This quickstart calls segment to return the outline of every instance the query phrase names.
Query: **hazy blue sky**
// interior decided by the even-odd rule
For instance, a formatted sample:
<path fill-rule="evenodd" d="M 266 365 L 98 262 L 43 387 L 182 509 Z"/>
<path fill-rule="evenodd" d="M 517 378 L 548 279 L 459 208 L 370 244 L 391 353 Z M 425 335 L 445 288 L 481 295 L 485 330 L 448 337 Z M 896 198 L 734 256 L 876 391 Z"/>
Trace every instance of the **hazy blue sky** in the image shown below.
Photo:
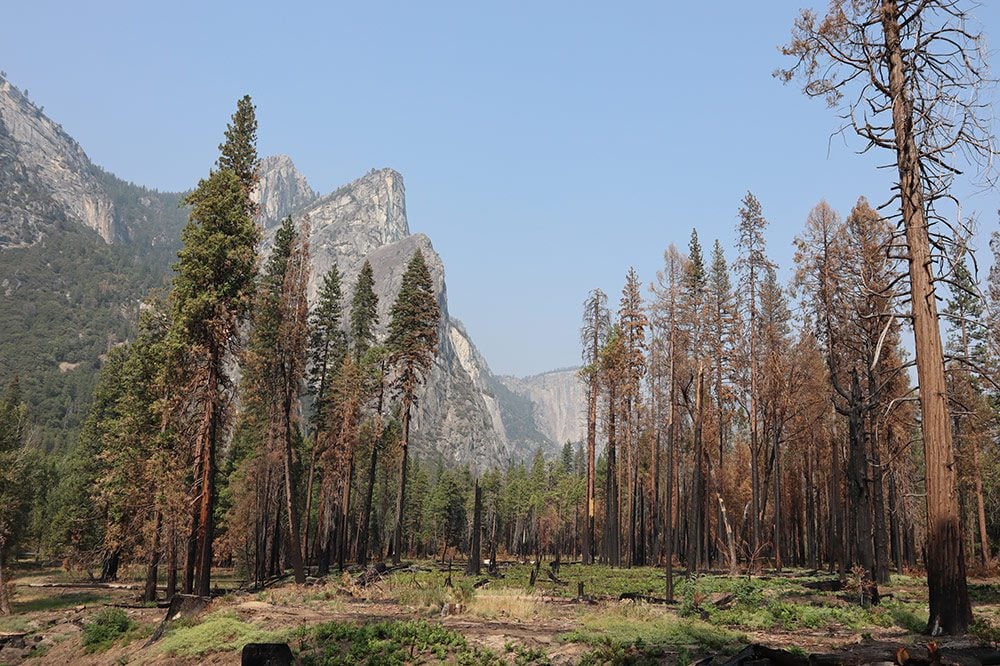
<path fill-rule="evenodd" d="M 693 226 L 707 248 L 717 236 L 730 248 L 739 201 L 748 189 L 757 195 L 770 222 L 769 252 L 788 273 L 792 242 L 811 207 L 823 197 L 844 214 L 861 194 L 880 204 L 887 196 L 887 172 L 874 169 L 878 160 L 854 154 L 860 143 L 829 138 L 837 122 L 833 112 L 770 77 L 783 60 L 778 52 L 801 5 L 825 8 L 826 0 L 612 3 L 557 2 L 487 3 L 382 2 L 378 3 L 54 2 L 35 0 L 5 6 L 0 68 L 81 143 L 94 161 L 128 180 L 165 190 L 187 189 L 208 172 L 236 98 L 250 92 L 258 106 L 260 154 L 288 153 L 316 190 L 327 192 L 374 167 L 392 166 L 405 176 L 411 230 L 428 234 L 445 261 L 451 314 L 463 320 L 496 372 L 527 374 L 577 363 L 580 306 L 589 288 L 602 287 L 616 304 L 625 272 L 633 264 L 646 281 L 653 280 L 669 243 L 685 248 Z M 997 229 L 998 195 L 964 188 L 964 213 L 978 211 L 985 231 Z M 977 11 L 988 36 L 1000 32 L 1000 3 L 990 2 Z"/>

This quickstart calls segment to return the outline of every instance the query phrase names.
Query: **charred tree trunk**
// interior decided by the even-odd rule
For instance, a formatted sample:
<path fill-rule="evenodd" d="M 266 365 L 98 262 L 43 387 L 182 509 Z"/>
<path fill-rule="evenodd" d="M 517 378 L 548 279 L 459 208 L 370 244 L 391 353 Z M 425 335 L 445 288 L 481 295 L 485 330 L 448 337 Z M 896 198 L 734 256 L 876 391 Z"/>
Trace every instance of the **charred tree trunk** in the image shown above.
<path fill-rule="evenodd" d="M 154 524 L 145 584 L 142 600 L 145 602 L 155 602 L 156 600 L 158 573 L 158 566 L 161 554 L 159 541 L 162 522 L 162 514 L 158 509 L 154 513 Z"/>
<path fill-rule="evenodd" d="M 665 597 L 668 602 L 673 602 L 673 558 L 674 546 L 673 511 L 675 432 L 676 434 L 675 387 L 674 374 L 675 364 L 672 347 L 671 354 L 671 363 L 668 417 L 667 446 L 666 455 L 666 486 L 664 535 L 665 553 Z"/>
<path fill-rule="evenodd" d="M 305 571 L 303 561 L 303 554 L 299 531 L 300 522 L 298 516 L 293 486 L 294 482 L 293 471 L 293 449 L 291 416 L 292 410 L 292 397 L 290 391 L 286 391 L 284 398 L 283 414 L 284 484 L 289 542 L 289 556 L 294 574 L 295 582 L 299 584 L 305 584 Z"/>
<path fill-rule="evenodd" d="M 932 261 L 923 189 L 920 155 L 916 142 L 913 105 L 900 34 L 900 12 L 898 0 L 882 0 L 881 18 L 885 41 L 885 59 L 889 74 L 889 96 L 892 101 L 892 114 L 903 221 L 905 227 L 911 292 L 911 300 L 927 486 L 927 568 L 930 610 L 927 628 L 928 633 L 965 634 L 973 620 L 967 585 L 964 546 L 959 523 L 955 464 L 947 400 L 943 353 L 932 272 Z"/>
<path fill-rule="evenodd" d="M 306 485 L 304 515 L 303 516 L 302 559 L 305 566 L 309 566 L 309 548 L 311 532 L 312 497 L 313 497 L 317 456 L 320 439 L 320 432 L 318 429 L 314 434 Z"/>
<path fill-rule="evenodd" d="M 702 487 L 703 487 L 703 407 L 704 377 L 703 368 L 700 364 L 696 380 L 693 438 L 694 439 L 691 484 L 691 498 L 689 502 L 689 533 L 687 543 L 687 571 L 689 577 L 697 574 L 702 558 L 702 518 L 704 511 Z"/>
<path fill-rule="evenodd" d="M 589 387 L 587 433 L 587 462 L 586 499 L 587 507 L 583 539 L 583 564 L 592 564 L 594 560 L 594 539 L 596 499 L 595 495 L 596 441 L 598 384 L 596 376 L 591 376 L 589 380 Z M 597 346 L 597 330 L 595 326 L 594 337 L 594 345 Z M 593 358 L 597 357 L 596 349 Z"/>
<path fill-rule="evenodd" d="M 408 396 L 403 395 L 402 416 L 403 435 L 401 443 L 401 457 L 397 491 L 395 525 L 393 533 L 392 558 L 394 564 L 399 564 L 401 560 L 401 554 L 403 543 L 403 511 L 407 478 L 408 448 L 412 401 Z"/>
<path fill-rule="evenodd" d="M 349 525 L 351 492 L 353 480 L 354 459 L 352 455 L 348 463 L 348 468 L 346 477 L 343 482 L 341 504 L 341 528 L 338 547 L 338 570 L 342 571 L 345 569 L 347 554 L 349 547 L 349 536 L 350 532 Z"/>
<path fill-rule="evenodd" d="M 175 596 L 177 589 L 177 573 L 178 569 L 177 562 L 177 545 L 176 532 L 173 521 L 171 521 L 167 545 L 167 573 L 165 597 L 168 602 Z"/>
<path fill-rule="evenodd" d="M 782 499 L 781 482 L 782 475 L 780 443 L 780 437 L 778 427 L 774 423 L 773 430 L 773 446 L 772 453 L 774 460 L 774 493 L 775 497 L 774 518 L 775 523 L 774 532 L 774 543 L 775 565 L 778 572 L 782 571 L 782 507 L 781 503 Z"/>
<path fill-rule="evenodd" d="M 980 462 L 979 444 L 976 436 L 972 436 L 970 443 L 973 455 L 974 475 L 977 509 L 977 522 L 982 565 L 988 566 L 992 560 L 988 538 L 982 476 Z"/>
<path fill-rule="evenodd" d="M 621 565 L 618 473 L 617 459 L 616 422 L 617 404 L 615 387 L 612 381 L 609 390 L 608 425 L 608 455 L 606 509 L 606 539 L 609 565 L 617 567 Z"/>
<path fill-rule="evenodd" d="M 482 514 L 482 492 L 477 479 L 474 488 L 474 499 L 472 531 L 470 541 L 470 551 L 466 574 L 473 576 L 479 576 L 481 572 L 481 564 L 482 560 L 481 551 L 481 536 L 482 528 L 481 524 Z"/>

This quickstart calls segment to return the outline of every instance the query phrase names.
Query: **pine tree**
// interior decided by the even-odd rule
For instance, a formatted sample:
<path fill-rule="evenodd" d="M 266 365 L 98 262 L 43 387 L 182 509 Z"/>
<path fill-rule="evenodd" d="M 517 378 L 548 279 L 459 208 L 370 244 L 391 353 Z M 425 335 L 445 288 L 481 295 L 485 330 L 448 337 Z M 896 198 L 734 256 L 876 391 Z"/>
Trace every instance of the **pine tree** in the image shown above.
<path fill-rule="evenodd" d="M 249 95 L 246 95 L 238 101 L 236 110 L 225 132 L 226 141 L 219 145 L 220 156 L 217 162 L 219 169 L 232 171 L 237 177 L 242 185 L 246 199 L 246 212 L 252 216 L 257 210 L 250 196 L 257 183 L 259 163 L 256 147 L 258 125 L 254 106 Z"/>
<path fill-rule="evenodd" d="M 331 406 L 330 388 L 337 370 L 341 365 L 347 352 L 347 341 L 343 329 L 343 311 L 341 277 L 337 264 L 333 264 L 325 275 L 317 297 L 317 303 L 309 319 L 310 334 L 309 347 L 310 358 L 309 379 L 309 390 L 313 398 L 313 433 L 309 467 L 306 487 L 304 519 L 305 525 L 303 543 L 308 551 L 310 540 L 312 506 L 317 460 L 322 453 L 323 434 L 320 429 Z"/>
<path fill-rule="evenodd" d="M 765 253 L 766 245 L 764 234 L 767 222 L 763 215 L 761 203 L 749 191 L 741 203 L 737 233 L 737 244 L 740 254 L 736 264 L 746 296 L 743 305 L 746 311 L 749 342 L 747 352 L 748 386 L 743 387 L 748 395 L 745 408 L 750 420 L 751 481 L 752 495 L 752 548 L 757 551 L 761 543 L 761 525 L 763 501 L 760 472 L 760 452 L 762 446 L 759 435 L 759 377 L 760 373 L 758 353 L 758 294 L 764 273 L 772 266 Z"/>
<path fill-rule="evenodd" d="M 723 378 L 732 340 L 734 321 L 734 299 L 728 265 L 720 242 L 716 239 L 713 248 L 711 265 L 708 278 L 709 344 L 713 358 L 714 382 L 713 392 L 716 404 L 716 425 L 718 441 L 718 458 L 715 470 L 715 493 L 719 505 L 718 526 L 720 543 L 727 545 L 730 568 L 735 571 L 736 563 L 736 547 L 734 538 L 728 524 L 722 490 L 723 470 L 727 434 L 729 430 L 728 415 L 729 389 L 724 385 Z"/>
<path fill-rule="evenodd" d="M 8 558 L 15 553 L 24 532 L 31 493 L 31 468 L 26 446 L 27 424 L 27 409 L 21 397 L 19 382 L 16 377 L 10 381 L 0 399 L 0 616 L 11 614 L 10 600 L 8 596 L 9 586 L 7 570 Z"/>
<path fill-rule="evenodd" d="M 309 387 L 314 399 L 315 420 L 320 420 L 328 397 L 327 392 L 330 380 L 346 354 L 347 343 L 343 328 L 343 311 L 341 277 L 337 264 L 335 262 L 325 275 L 317 296 L 317 303 L 310 317 L 310 360 Z"/>
<path fill-rule="evenodd" d="M 359 363 L 375 341 L 375 328 L 378 324 L 378 298 L 374 291 L 374 278 L 372 266 L 366 259 L 357 278 L 352 298 L 350 328 L 350 342 L 355 361 Z"/>
<path fill-rule="evenodd" d="M 437 349 L 441 313 L 434 291 L 432 279 L 422 252 L 418 248 L 409 263 L 403 277 L 399 293 L 393 305 L 387 343 L 390 363 L 395 370 L 394 387 L 402 402 L 402 436 L 399 477 L 393 546 L 393 562 L 398 563 L 401 557 L 404 501 L 406 489 L 406 480 L 411 413 L 416 401 L 417 390 L 430 371 Z"/>
<path fill-rule="evenodd" d="M 956 449 L 961 453 L 971 452 L 971 469 L 962 476 L 969 477 L 976 497 L 976 531 L 978 531 L 981 562 L 987 566 L 991 560 L 987 526 L 980 451 L 980 442 L 990 442 L 991 422 L 980 418 L 980 413 L 989 409 L 982 401 L 983 382 L 979 374 L 986 365 L 986 343 L 988 339 L 988 328 L 984 325 L 985 303 L 967 264 L 967 250 L 962 244 L 952 262 L 952 274 L 948 284 L 950 294 L 942 314 L 949 322 L 951 330 L 948 342 L 949 351 L 957 359 L 948 365 L 948 379 L 950 396 L 957 409 L 953 415 Z"/>
<path fill-rule="evenodd" d="M 210 593 L 215 526 L 216 484 L 216 456 L 230 402 L 226 389 L 230 382 L 225 359 L 239 348 L 239 328 L 251 305 L 255 286 L 259 232 L 249 213 L 252 209 L 245 180 L 228 167 L 211 173 L 184 201 L 191 209 L 190 220 L 182 232 L 183 248 L 179 251 L 171 298 L 173 323 L 169 338 L 171 358 L 182 387 L 174 396 L 179 404 L 174 412 L 181 419 L 193 419 L 194 486 L 192 496 L 191 542 L 185 574 L 185 589 L 206 596 Z M 245 150 L 228 150 L 227 146 L 252 144 L 254 136 L 234 132 L 224 145 L 224 153 L 248 157 Z M 255 123 L 233 121 L 233 128 L 255 127 Z M 233 165 L 241 168 L 256 161 L 245 159 Z M 246 103 L 239 106 L 244 115 L 253 107 Z"/>
<path fill-rule="evenodd" d="M 639 531 L 644 527 L 638 523 L 637 514 L 639 498 L 639 437 L 641 401 L 641 384 L 646 371 L 646 344 L 645 333 L 648 327 L 648 320 L 644 311 L 639 278 L 634 268 L 629 268 L 619 305 L 619 320 L 623 349 L 622 383 L 620 392 L 623 441 L 627 465 L 625 472 L 627 501 L 628 501 L 626 522 L 628 526 L 628 561 L 630 566 L 640 564 L 641 556 L 640 547 L 643 539 Z"/>
<path fill-rule="evenodd" d="M 925 461 L 927 525 L 926 556 L 929 602 L 928 633 L 964 634 L 972 622 L 956 480 L 956 469 L 935 283 L 942 250 L 962 236 L 936 206 L 942 202 L 954 203 L 950 185 L 969 159 L 989 165 L 995 155 L 991 105 L 983 102 L 981 91 L 991 84 L 983 35 L 976 33 L 969 15 L 972 4 L 955 0 L 928 0 L 917 3 L 894 0 L 875 2 L 833 2 L 824 16 L 804 10 L 794 24 L 791 41 L 781 50 L 795 64 L 774 73 L 786 82 L 799 77 L 806 95 L 823 98 L 830 107 L 840 107 L 842 117 L 869 149 L 884 149 L 894 158 L 896 176 L 894 200 L 898 202 L 909 275 L 911 321 L 913 328 Z"/>

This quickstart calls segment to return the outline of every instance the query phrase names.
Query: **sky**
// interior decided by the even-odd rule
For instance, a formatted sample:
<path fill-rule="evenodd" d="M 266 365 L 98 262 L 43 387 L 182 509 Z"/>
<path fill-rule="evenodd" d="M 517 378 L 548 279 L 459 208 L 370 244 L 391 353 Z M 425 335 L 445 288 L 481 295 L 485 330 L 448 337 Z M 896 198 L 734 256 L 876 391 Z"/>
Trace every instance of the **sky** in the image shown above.
<path fill-rule="evenodd" d="M 249 92 L 258 108 L 260 155 L 287 153 L 316 190 L 326 193 L 374 168 L 392 167 L 404 175 L 410 229 L 428 235 L 445 264 L 450 313 L 462 321 L 496 373 L 526 375 L 578 364 L 581 305 L 590 289 L 602 288 L 616 305 L 629 266 L 647 283 L 654 279 L 669 243 L 685 249 L 695 227 L 706 250 L 718 237 L 730 260 L 738 207 L 747 190 L 761 200 L 768 223 L 768 253 L 789 277 L 794 241 L 811 207 L 824 198 L 845 216 L 860 194 L 879 204 L 888 199 L 890 171 L 876 168 L 888 155 L 859 155 L 860 141 L 831 134 L 838 126 L 835 112 L 770 75 L 785 63 L 779 51 L 801 6 L 825 7 L 825 0 L 612 3 L 564 2 L 89 2 L 31 1 L 5 6 L 0 69 L 81 144 L 93 161 L 123 178 L 162 190 L 187 190 L 209 171 L 236 99 Z M 981 255 L 988 254 L 985 239 L 997 226 L 998 194 L 963 176 L 956 187 L 965 214 L 979 216 Z M 1000 3 L 988 2 L 975 10 L 987 37 L 1000 31 Z"/>

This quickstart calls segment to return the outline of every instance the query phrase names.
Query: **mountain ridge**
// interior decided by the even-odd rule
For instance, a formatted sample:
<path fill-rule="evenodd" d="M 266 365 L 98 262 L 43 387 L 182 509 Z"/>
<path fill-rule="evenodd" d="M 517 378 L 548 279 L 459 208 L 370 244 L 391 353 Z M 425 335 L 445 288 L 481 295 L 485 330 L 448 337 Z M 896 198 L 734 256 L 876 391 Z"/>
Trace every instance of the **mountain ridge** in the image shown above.
<path fill-rule="evenodd" d="M 0 268 L 0 348 L 22 348 L 15 362 L 0 359 L 0 374 L 25 376 L 26 395 L 45 425 L 45 434 L 65 443 L 82 423 L 104 353 L 132 335 L 141 302 L 153 290 L 167 288 L 187 213 L 181 206 L 184 194 L 157 191 L 127 182 L 93 164 L 79 144 L 4 78 L 0 78 L 0 186 L 0 250 L 4 259 Z M 309 222 L 313 270 L 308 292 L 313 300 L 323 276 L 335 261 L 342 272 L 346 307 L 357 275 L 365 259 L 373 264 L 379 301 L 379 335 L 384 335 L 405 265 L 416 249 L 423 251 L 428 261 L 442 313 L 438 355 L 423 390 L 413 424 L 415 453 L 482 468 L 525 458 L 538 447 L 553 451 L 557 445 L 545 433 L 560 431 L 537 421 L 553 410 L 533 404 L 531 392 L 519 394 L 494 374 L 462 323 L 449 314 L 444 264 L 427 235 L 409 232 L 403 175 L 388 167 L 372 170 L 327 194 L 316 192 L 286 154 L 262 157 L 259 185 L 254 195 L 260 207 L 265 251 L 284 216 Z"/>

